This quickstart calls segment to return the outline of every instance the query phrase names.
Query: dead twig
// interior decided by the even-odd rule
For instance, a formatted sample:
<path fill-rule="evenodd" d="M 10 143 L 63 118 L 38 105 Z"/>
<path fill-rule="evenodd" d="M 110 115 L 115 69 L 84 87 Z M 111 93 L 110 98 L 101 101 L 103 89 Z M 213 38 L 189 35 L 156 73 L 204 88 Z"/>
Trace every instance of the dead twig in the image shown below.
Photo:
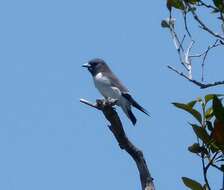
<path fill-rule="evenodd" d="M 176 69 L 173 67 L 169 65 L 167 67 L 171 70 L 173 71 L 182 77 L 186 79 L 194 84 L 198 86 L 202 89 L 203 89 L 216 86 L 220 85 L 224 85 L 224 81 L 219 81 L 212 83 L 202 83 L 196 80 L 192 79 L 187 76 L 182 72 L 180 72 Z"/>
<path fill-rule="evenodd" d="M 216 33 L 209 28 L 199 17 L 193 8 L 189 3 L 185 2 L 185 3 L 188 7 L 188 8 L 192 14 L 194 18 L 199 24 L 200 28 L 201 28 L 209 33 L 213 36 L 221 40 L 224 40 L 224 36 L 222 36 L 217 33 Z"/>
<path fill-rule="evenodd" d="M 210 4 L 208 4 L 201 0 L 199 0 L 199 4 L 197 5 L 202 6 L 203 6 L 207 8 L 212 9 L 214 11 L 219 11 L 217 8 Z"/>

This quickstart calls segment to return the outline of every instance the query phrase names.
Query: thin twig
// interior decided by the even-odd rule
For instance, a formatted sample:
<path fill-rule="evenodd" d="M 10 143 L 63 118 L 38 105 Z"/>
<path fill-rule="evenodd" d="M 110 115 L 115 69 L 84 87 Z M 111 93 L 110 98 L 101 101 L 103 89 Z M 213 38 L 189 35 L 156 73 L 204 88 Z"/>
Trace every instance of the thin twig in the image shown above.
<path fill-rule="evenodd" d="M 223 176 L 222 177 L 222 186 L 221 190 L 224 190 L 224 171 L 222 170 L 223 171 L 221 171 Z M 222 168 L 223 169 L 224 165 L 222 164 L 220 168 Z M 224 157 L 224 155 L 222 154 L 223 159 Z"/>
<path fill-rule="evenodd" d="M 224 16 L 222 11 L 220 11 L 220 19 L 222 20 L 222 24 L 224 24 Z"/>
<path fill-rule="evenodd" d="M 188 35 L 190 38 L 191 40 L 192 38 L 192 36 L 188 28 L 187 21 L 187 14 L 185 10 L 183 14 L 184 20 L 185 30 L 186 30 Z"/>
<path fill-rule="evenodd" d="M 183 42 L 184 42 L 186 35 L 184 35 L 182 40 L 180 42 L 179 38 L 174 29 L 171 25 L 169 28 L 172 36 L 173 41 L 179 57 L 181 63 L 187 71 L 189 71 L 188 68 L 185 63 L 182 56 L 182 52 L 184 54 Z"/>
<path fill-rule="evenodd" d="M 205 61 L 208 54 L 211 49 L 220 45 L 221 44 L 217 44 L 219 40 L 216 40 L 214 44 L 211 46 L 209 46 L 205 52 L 204 57 L 203 55 L 203 60 L 201 65 L 202 69 L 202 73 L 201 80 L 204 81 L 204 71 Z"/>
<path fill-rule="evenodd" d="M 193 79 L 191 79 L 182 72 L 180 72 L 176 69 L 173 67 L 169 65 L 167 67 L 171 70 L 175 72 L 176 73 L 189 81 L 194 84 L 198 86 L 202 89 L 203 89 L 216 86 L 220 85 L 224 85 L 224 81 L 219 81 L 212 83 L 202 83 Z"/>
<path fill-rule="evenodd" d="M 223 178 L 222 181 L 223 179 L 222 184 L 222 190 L 224 190 L 224 172 L 222 170 L 223 174 Z"/>
<path fill-rule="evenodd" d="M 181 42 L 180 41 L 178 36 L 174 29 L 174 27 L 170 25 L 169 29 L 170 29 L 171 34 L 174 41 L 175 46 L 178 51 L 182 50 L 183 52 L 184 50 L 184 49 Z"/>
<path fill-rule="evenodd" d="M 203 6 L 207 8 L 212 9 L 214 11 L 220 11 L 218 9 L 210 4 L 206 4 L 204 1 L 200 0 L 199 1 L 199 6 Z"/>
<path fill-rule="evenodd" d="M 205 55 L 207 51 L 208 51 L 216 47 L 223 45 L 220 41 L 221 40 L 216 40 L 213 45 L 209 45 L 206 50 L 199 54 L 191 55 L 189 55 L 189 57 L 194 58 L 198 58 Z"/>
<path fill-rule="evenodd" d="M 96 103 L 92 103 L 84 99 L 80 99 L 80 102 L 85 104 L 94 108 L 99 109 L 99 108 Z"/>
<path fill-rule="evenodd" d="M 210 50 L 221 45 L 222 45 L 220 41 L 220 40 L 217 39 L 214 43 L 213 45 L 209 45 L 207 49 L 202 53 L 197 55 L 191 55 L 190 57 L 192 58 L 199 57 L 203 56 L 203 58 L 201 66 L 202 67 L 201 80 L 203 83 L 204 79 L 204 71 L 205 61 Z"/>
<path fill-rule="evenodd" d="M 213 156 L 211 160 L 210 160 L 205 168 L 206 174 L 208 169 L 211 165 L 212 165 L 214 160 L 215 160 L 217 155 L 218 155 L 219 152 L 216 152 Z"/>
<path fill-rule="evenodd" d="M 215 37 L 219 39 L 224 40 L 224 37 L 213 31 L 208 27 L 204 23 L 198 16 L 195 11 L 189 3 L 186 3 L 186 4 L 188 7 L 194 18 L 199 24 L 201 28 L 209 33 Z"/>
<path fill-rule="evenodd" d="M 205 164 L 205 159 L 204 161 L 205 157 L 204 159 L 204 153 L 201 153 L 201 158 L 202 162 L 203 172 L 204 180 L 208 189 L 211 190 L 207 177 L 207 172 Z"/>
<path fill-rule="evenodd" d="M 211 166 L 217 169 L 222 172 L 223 172 L 222 168 L 214 164 L 211 164 Z"/>
<path fill-rule="evenodd" d="M 186 10 L 183 10 L 183 14 L 184 24 L 185 30 L 191 41 L 188 47 L 185 48 L 183 44 L 184 41 L 186 36 L 185 33 L 182 40 L 179 39 L 178 35 L 175 30 L 175 26 L 173 21 L 171 25 L 171 15 L 167 23 L 170 23 L 168 27 L 171 33 L 174 44 L 177 51 L 180 62 L 188 72 L 188 76 L 181 72 L 170 66 L 167 67 L 172 70 L 189 81 L 200 87 L 202 89 L 219 85 L 223 85 L 224 81 L 219 81 L 211 83 L 204 83 L 205 73 L 205 62 L 207 57 L 210 50 L 218 46 L 223 45 L 224 45 L 224 36 L 217 33 L 216 33 L 205 24 L 199 17 L 196 12 L 197 9 L 194 8 L 194 5 L 189 4 L 189 1 L 185 0 L 183 0 L 183 2 L 186 6 Z M 193 47 L 194 41 L 190 32 L 188 28 L 187 18 L 186 11 L 187 11 L 191 12 L 195 20 L 199 23 L 199 27 L 200 27 L 217 38 L 214 44 L 208 46 L 208 47 L 205 51 L 200 54 L 192 55 L 190 54 L 191 50 Z M 198 81 L 193 79 L 192 74 L 192 58 L 200 58 L 198 57 L 202 57 L 201 66 L 201 82 Z M 205 2 L 201 0 L 196 4 L 199 6 L 203 6 L 210 9 L 217 10 L 217 8 L 211 5 L 205 3 Z M 221 16 L 223 19 L 224 14 L 220 14 L 220 18 Z M 223 26 L 224 28 L 224 23 Z"/>

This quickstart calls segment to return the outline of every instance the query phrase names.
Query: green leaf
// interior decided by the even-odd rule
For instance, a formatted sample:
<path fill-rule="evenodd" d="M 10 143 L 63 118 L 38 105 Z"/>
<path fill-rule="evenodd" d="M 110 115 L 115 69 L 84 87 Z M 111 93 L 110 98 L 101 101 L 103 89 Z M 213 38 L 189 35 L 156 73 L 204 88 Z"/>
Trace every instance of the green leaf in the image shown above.
<path fill-rule="evenodd" d="M 177 9 L 184 10 L 185 8 L 185 6 L 183 2 L 181 1 L 183 0 L 168 0 L 167 3 L 167 4 L 169 7 L 173 7 Z"/>
<path fill-rule="evenodd" d="M 223 108 L 220 98 L 219 100 L 217 96 L 214 96 L 213 101 L 213 111 L 216 118 L 223 123 L 224 123 L 224 106 Z"/>
<path fill-rule="evenodd" d="M 220 152 L 218 151 L 223 150 L 218 146 L 220 145 L 217 145 L 215 141 L 213 140 L 215 139 L 211 139 L 209 143 L 209 147 L 212 152 L 213 153 Z"/>
<path fill-rule="evenodd" d="M 196 153 L 197 154 L 202 152 L 206 154 L 208 154 L 208 152 L 206 148 L 201 146 L 197 143 L 194 143 L 194 144 L 188 147 L 188 150 L 192 153 Z"/>
<path fill-rule="evenodd" d="M 200 0 L 188 0 L 189 3 L 194 4 L 198 2 Z"/>
<path fill-rule="evenodd" d="M 209 94 L 207 95 L 206 95 L 204 99 L 205 99 L 205 104 L 206 104 L 211 100 L 214 98 L 214 94 Z"/>
<path fill-rule="evenodd" d="M 213 0 L 213 2 L 218 9 L 223 12 L 224 10 L 224 4 L 223 0 Z"/>
<path fill-rule="evenodd" d="M 193 153 L 200 153 L 201 152 L 200 145 L 198 143 L 194 143 L 194 144 L 188 147 L 188 150 Z"/>
<path fill-rule="evenodd" d="M 207 109 L 205 113 L 205 117 L 208 121 L 209 120 L 214 116 L 213 108 L 211 107 Z"/>
<path fill-rule="evenodd" d="M 220 151 L 224 152 L 224 145 L 222 144 L 217 144 L 219 151 L 222 150 Z"/>
<path fill-rule="evenodd" d="M 204 99 L 205 99 L 205 103 L 206 105 L 209 101 L 213 100 L 214 96 L 220 97 L 218 96 L 223 96 L 223 94 L 209 94 L 207 95 L 206 95 Z"/>
<path fill-rule="evenodd" d="M 202 98 L 201 97 L 197 97 L 197 101 L 200 102 L 202 102 Z"/>
<path fill-rule="evenodd" d="M 202 122 L 202 118 L 200 113 L 196 110 L 192 108 L 192 107 L 187 104 L 179 103 L 173 102 L 175 103 L 171 103 L 178 108 L 186 111 L 196 118 L 199 122 L 200 124 Z"/>
<path fill-rule="evenodd" d="M 191 124 L 192 127 L 197 137 L 201 139 L 204 143 L 208 145 L 210 141 L 210 137 L 205 129 L 206 128 L 203 128 L 193 124 Z"/>
<path fill-rule="evenodd" d="M 186 104 L 192 108 L 194 107 L 194 105 L 199 101 L 196 100 L 192 100 L 194 101 L 190 101 L 190 102 Z"/>
<path fill-rule="evenodd" d="M 186 186 L 191 189 L 194 190 L 203 190 L 203 188 L 201 184 L 196 181 L 186 177 L 182 177 L 183 182 L 185 185 Z"/>
<path fill-rule="evenodd" d="M 200 1 L 198 0 L 187 0 L 187 2 L 191 3 L 189 4 L 194 4 Z"/>

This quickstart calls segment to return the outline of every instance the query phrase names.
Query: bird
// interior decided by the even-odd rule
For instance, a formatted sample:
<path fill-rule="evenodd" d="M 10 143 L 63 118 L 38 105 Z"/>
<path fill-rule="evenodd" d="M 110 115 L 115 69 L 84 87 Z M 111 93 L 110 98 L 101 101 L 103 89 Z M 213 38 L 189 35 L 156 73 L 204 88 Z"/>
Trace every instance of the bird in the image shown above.
<path fill-rule="evenodd" d="M 112 71 L 104 60 L 99 58 L 95 58 L 82 65 L 82 67 L 84 67 L 88 69 L 88 70 L 91 74 L 92 75 L 95 86 L 98 90 L 104 97 L 107 100 L 113 99 L 116 100 L 116 105 L 122 108 L 122 109 L 126 115 L 131 121 L 134 126 L 138 120 L 136 118 L 132 111 L 132 106 L 136 108 L 147 115 L 150 116 L 147 110 L 145 109 L 137 103 L 131 95 L 129 91 L 122 83 Z"/>

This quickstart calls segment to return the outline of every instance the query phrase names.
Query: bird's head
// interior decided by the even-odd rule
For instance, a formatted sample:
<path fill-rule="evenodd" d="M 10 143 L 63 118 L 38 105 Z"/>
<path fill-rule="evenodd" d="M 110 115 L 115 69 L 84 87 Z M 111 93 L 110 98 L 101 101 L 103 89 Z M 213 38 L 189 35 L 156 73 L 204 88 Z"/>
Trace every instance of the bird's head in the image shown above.
<path fill-rule="evenodd" d="M 100 72 L 104 71 L 105 69 L 109 69 L 104 60 L 97 58 L 95 59 L 90 60 L 88 63 L 82 65 L 82 67 L 84 67 L 88 69 L 88 70 L 93 76 L 99 73 Z"/>

